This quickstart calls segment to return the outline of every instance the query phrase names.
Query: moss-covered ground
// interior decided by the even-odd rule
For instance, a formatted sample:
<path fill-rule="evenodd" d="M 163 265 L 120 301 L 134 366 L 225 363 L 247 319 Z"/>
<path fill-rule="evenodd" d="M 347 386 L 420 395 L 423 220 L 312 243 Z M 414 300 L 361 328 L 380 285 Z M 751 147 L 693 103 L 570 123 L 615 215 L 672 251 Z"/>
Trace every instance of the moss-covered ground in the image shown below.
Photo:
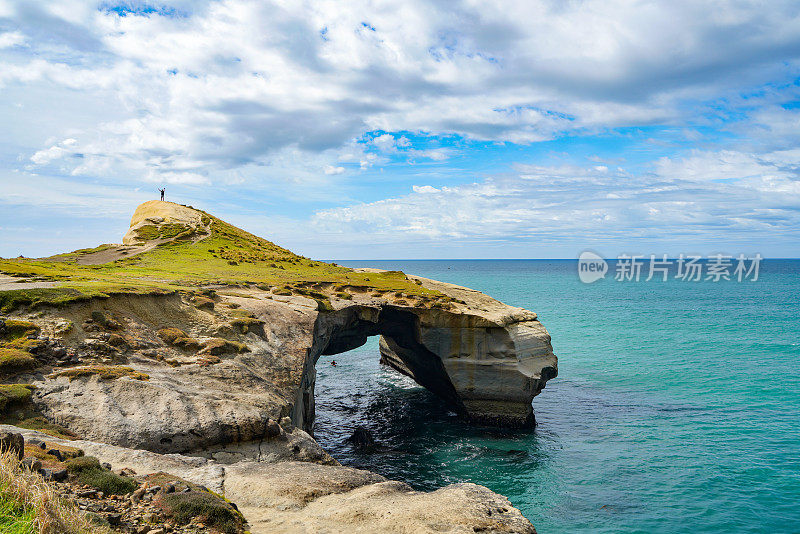
<path fill-rule="evenodd" d="M 227 499 L 203 487 L 165 473 L 154 473 L 144 478 L 151 485 L 157 485 L 163 487 L 169 484 L 175 487 L 174 493 L 159 493 L 153 502 L 177 523 L 182 525 L 190 523 L 195 518 L 200 519 L 205 524 L 212 527 L 218 532 L 225 534 L 237 534 L 243 531 L 245 521 L 242 515 Z"/>
<path fill-rule="evenodd" d="M 78 482 L 96 489 L 110 495 L 123 495 L 131 492 L 137 489 L 139 485 L 134 479 L 118 475 L 109 470 L 102 467 L 98 459 L 94 457 L 86 456 L 81 456 L 67 461 L 65 465 L 69 473 L 76 475 Z"/>
<path fill-rule="evenodd" d="M 148 380 L 149 376 L 144 373 L 138 372 L 129 367 L 109 365 L 94 365 L 71 368 L 54 374 L 55 377 L 66 377 L 72 380 L 83 377 L 97 376 L 101 379 L 106 380 L 113 380 L 119 378 L 126 377 L 137 380 Z"/>
<path fill-rule="evenodd" d="M 0 291 L 0 311 L 8 312 L 23 306 L 35 307 L 42 304 L 57 305 L 122 293 L 146 294 L 179 291 L 196 291 L 203 286 L 220 284 L 232 286 L 255 285 L 278 294 L 305 294 L 317 299 L 322 310 L 329 308 L 328 294 L 348 295 L 354 292 L 402 295 L 415 300 L 419 306 L 447 300 L 440 293 L 426 289 L 410 280 L 402 272 L 364 273 L 330 263 L 316 261 L 296 254 L 267 240 L 240 229 L 204 212 L 200 212 L 209 232 L 203 239 L 179 239 L 180 234 L 146 252 L 99 265 L 82 265 L 78 263 L 81 256 L 108 249 L 107 245 L 41 259 L 0 259 L 0 273 L 34 280 L 58 282 L 57 287 Z M 161 228 L 159 236 L 172 235 L 171 228 Z"/>

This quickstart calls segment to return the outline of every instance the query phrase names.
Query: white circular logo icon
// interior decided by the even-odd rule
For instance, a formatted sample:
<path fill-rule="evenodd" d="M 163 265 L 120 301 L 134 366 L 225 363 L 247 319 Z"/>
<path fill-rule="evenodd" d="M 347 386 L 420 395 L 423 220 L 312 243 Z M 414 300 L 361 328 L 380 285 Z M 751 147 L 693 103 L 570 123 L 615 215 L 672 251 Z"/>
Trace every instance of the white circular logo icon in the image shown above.
<path fill-rule="evenodd" d="M 581 282 L 586 283 L 592 283 L 602 278 L 604 278 L 608 271 L 608 264 L 602 257 L 595 253 L 590 251 L 585 251 L 580 254 L 578 261 L 578 272 Z"/>

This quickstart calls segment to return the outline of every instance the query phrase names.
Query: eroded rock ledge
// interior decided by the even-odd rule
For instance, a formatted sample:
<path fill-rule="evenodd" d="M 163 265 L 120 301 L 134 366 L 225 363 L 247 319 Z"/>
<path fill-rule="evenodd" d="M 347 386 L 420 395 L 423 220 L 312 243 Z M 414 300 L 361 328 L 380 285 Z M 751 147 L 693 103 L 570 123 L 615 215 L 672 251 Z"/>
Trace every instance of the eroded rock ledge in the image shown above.
<path fill-rule="evenodd" d="M 124 296 L 75 304 L 63 309 L 50 309 L 35 319 L 42 329 L 41 337 L 56 338 L 77 357 L 69 366 L 119 363 L 147 376 L 147 380 L 120 379 L 108 380 L 98 376 L 62 376 L 42 369 L 18 378 L 37 386 L 32 399 L 46 417 L 87 438 L 126 447 L 140 448 L 165 453 L 240 447 L 242 443 L 258 443 L 269 434 L 270 423 L 289 417 L 295 426 L 310 433 L 313 425 L 315 364 L 320 355 L 340 353 L 362 345 L 370 335 L 382 335 L 381 356 L 384 362 L 409 376 L 450 403 L 454 409 L 476 422 L 525 427 L 533 423 L 531 400 L 557 372 L 548 334 L 532 312 L 504 305 L 480 293 L 427 280 L 421 280 L 460 298 L 454 310 L 402 307 L 366 297 L 332 302 L 332 311 L 318 312 L 316 301 L 298 296 L 281 296 L 254 288 L 218 293 L 213 309 L 176 294 L 165 296 Z M 202 349 L 169 345 L 162 338 L 165 327 L 179 330 Z M 115 318 L 121 329 L 115 334 L 91 321 L 98 314 Z M 67 333 L 57 333 L 65 322 L 73 325 Z M 247 313 L 246 334 L 240 320 Z M 245 347 L 247 352 L 233 353 L 235 347 Z M 231 344 L 228 353 L 219 340 Z"/>
<path fill-rule="evenodd" d="M 295 423 L 309 430 L 308 421 L 313 421 L 313 394 L 314 366 L 320 354 L 336 354 L 362 346 L 369 336 L 381 335 L 380 349 L 382 362 L 407 375 L 451 404 L 453 408 L 473 422 L 508 427 L 532 426 L 535 422 L 531 401 L 557 373 L 557 360 L 552 351 L 549 334 L 533 312 L 505 305 L 479 292 L 450 284 L 411 276 L 423 285 L 452 297 L 457 304 L 453 310 L 408 307 L 384 304 L 355 303 L 318 316 L 301 389 L 293 413 Z"/>
<path fill-rule="evenodd" d="M 248 461 L 225 465 L 207 459 L 176 454 L 164 455 L 147 451 L 130 449 L 86 440 L 64 441 L 32 431 L 0 424 L 0 431 L 20 433 L 28 440 L 32 438 L 79 448 L 103 462 L 132 469 L 139 475 L 166 472 L 196 484 L 202 485 L 234 502 L 248 521 L 250 533 L 293 534 L 300 532 L 363 533 L 401 532 L 412 533 L 448 532 L 472 534 L 476 532 L 534 534 L 536 530 L 507 499 L 481 486 L 473 484 L 454 484 L 429 493 L 415 491 L 407 485 L 366 471 L 345 467 L 293 461 L 273 463 Z"/>

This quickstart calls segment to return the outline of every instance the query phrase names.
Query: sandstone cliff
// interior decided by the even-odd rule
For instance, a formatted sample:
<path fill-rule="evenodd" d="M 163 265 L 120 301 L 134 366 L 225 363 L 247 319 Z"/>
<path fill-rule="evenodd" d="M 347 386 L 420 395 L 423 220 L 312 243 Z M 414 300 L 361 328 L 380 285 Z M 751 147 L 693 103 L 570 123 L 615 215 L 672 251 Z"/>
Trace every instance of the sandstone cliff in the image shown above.
<path fill-rule="evenodd" d="M 3 334 L 7 348 L 33 360 L 19 367 L 0 366 L 3 383 L 32 383 L 28 412 L 6 420 L 37 429 L 45 422 L 83 439 L 80 448 L 95 448 L 98 456 L 123 455 L 131 465 L 146 457 L 154 470 L 161 470 L 181 453 L 180 476 L 211 472 L 227 496 L 241 505 L 254 531 L 289 532 L 326 525 L 332 531 L 378 531 L 398 519 L 410 525 L 406 531 L 434 531 L 438 520 L 471 528 L 485 509 L 504 509 L 487 530 L 524 533 L 533 529 L 504 499 L 476 485 L 456 485 L 424 495 L 371 474 L 342 467 L 313 441 L 315 364 L 320 355 L 341 353 L 364 344 L 369 336 L 381 336 L 381 361 L 408 375 L 446 401 L 467 420 L 485 424 L 528 427 L 534 423 L 531 400 L 558 371 L 548 333 L 534 313 L 503 304 L 477 291 L 396 272 L 348 269 L 303 258 L 194 209 L 165 202 L 149 202 L 137 209 L 122 245 L 109 245 L 37 261 L 0 261 L 0 269 L 23 283 L 0 285 L 0 303 L 11 323 L 28 325 L 22 335 Z M 431 516 L 427 510 L 438 501 L 453 517 Z"/>

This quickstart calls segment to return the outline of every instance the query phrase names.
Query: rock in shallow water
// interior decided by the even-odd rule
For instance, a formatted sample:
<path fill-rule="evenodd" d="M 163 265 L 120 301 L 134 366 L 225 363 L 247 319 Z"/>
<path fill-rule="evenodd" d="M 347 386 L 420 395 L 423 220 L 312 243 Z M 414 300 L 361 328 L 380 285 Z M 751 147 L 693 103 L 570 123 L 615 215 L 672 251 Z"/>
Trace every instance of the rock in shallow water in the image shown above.
<path fill-rule="evenodd" d="M 371 431 L 364 427 L 358 427 L 347 440 L 347 441 L 351 443 L 355 449 L 367 452 L 375 449 L 376 443 Z"/>

